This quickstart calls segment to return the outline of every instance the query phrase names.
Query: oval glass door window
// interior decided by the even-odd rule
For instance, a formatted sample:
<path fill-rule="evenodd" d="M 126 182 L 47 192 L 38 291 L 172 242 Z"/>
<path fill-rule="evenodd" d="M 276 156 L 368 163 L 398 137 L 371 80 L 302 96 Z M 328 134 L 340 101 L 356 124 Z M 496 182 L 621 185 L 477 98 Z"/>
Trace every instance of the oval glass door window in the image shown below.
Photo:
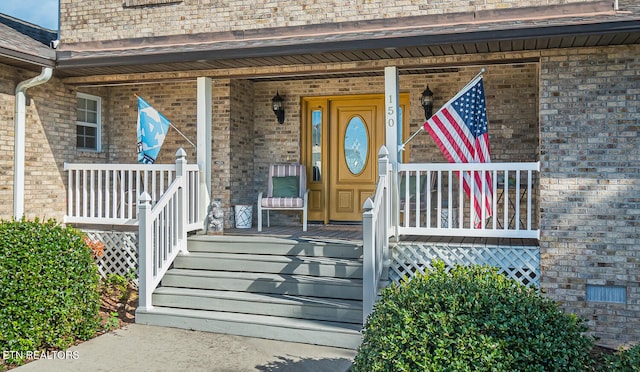
<path fill-rule="evenodd" d="M 346 164 L 350 172 L 355 175 L 361 173 L 366 164 L 369 143 L 366 127 L 361 118 L 356 116 L 350 120 L 345 132 L 344 149 Z"/>

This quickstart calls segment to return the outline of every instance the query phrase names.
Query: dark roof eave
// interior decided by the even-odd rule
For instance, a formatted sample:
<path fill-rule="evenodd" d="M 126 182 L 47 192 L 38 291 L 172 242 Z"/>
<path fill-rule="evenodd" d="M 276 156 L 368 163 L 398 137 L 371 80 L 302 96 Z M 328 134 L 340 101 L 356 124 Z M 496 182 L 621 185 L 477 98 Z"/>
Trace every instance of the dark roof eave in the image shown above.
<path fill-rule="evenodd" d="M 81 68 L 187 62 L 202 60 L 219 60 L 239 58 L 260 58 L 304 54 L 312 54 L 338 52 L 353 50 L 411 47 L 429 45 L 442 45 L 462 43 L 487 42 L 515 40 L 523 40 L 569 36 L 597 35 L 619 33 L 640 32 L 640 19 L 633 20 L 554 26 L 500 29 L 442 34 L 428 34 L 407 36 L 372 38 L 374 39 L 355 38 L 348 40 L 331 41 L 234 48 L 232 43 L 228 48 L 216 49 L 213 43 L 210 48 L 196 51 L 176 51 L 164 53 L 150 53 L 121 56 L 68 57 L 68 52 L 58 52 L 58 59 L 57 68 L 62 70 L 66 69 Z"/>
<path fill-rule="evenodd" d="M 56 63 L 55 56 L 52 52 L 51 58 L 33 55 L 2 47 L 0 47 L 0 56 L 15 60 L 22 62 L 21 65 L 25 63 L 31 64 L 35 67 L 55 67 Z"/>

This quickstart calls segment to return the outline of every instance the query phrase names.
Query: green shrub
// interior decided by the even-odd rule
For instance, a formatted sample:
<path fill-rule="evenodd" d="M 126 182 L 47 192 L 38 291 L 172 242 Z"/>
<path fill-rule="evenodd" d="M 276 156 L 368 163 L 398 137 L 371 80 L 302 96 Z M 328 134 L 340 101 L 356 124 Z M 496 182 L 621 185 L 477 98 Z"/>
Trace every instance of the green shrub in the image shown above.
<path fill-rule="evenodd" d="M 496 269 L 482 266 L 457 266 L 446 272 L 443 262 L 436 262 L 432 271 L 400 285 L 386 288 L 364 327 L 364 339 L 355 358 L 353 371 L 582 371 L 591 368 L 590 351 L 594 340 L 582 334 L 587 330 L 583 320 L 572 314 L 563 313 L 555 302 L 539 295 L 534 288 L 527 287 L 498 273 Z"/>
<path fill-rule="evenodd" d="M 18 221 L 0 221 L 0 350 L 21 353 L 40 351 L 51 348 L 62 349 L 69 347 L 77 339 L 88 339 L 94 335 L 99 324 L 98 314 L 100 302 L 98 291 L 99 275 L 91 256 L 91 251 L 83 239 L 83 234 L 70 227 L 62 227 L 52 220 L 42 223 L 37 220 L 30 221 L 24 220 Z M 8 362 L 21 362 L 19 357 Z"/>
<path fill-rule="evenodd" d="M 635 372 L 640 371 L 640 343 L 627 350 L 621 350 L 612 355 L 606 356 L 600 370 L 610 372 Z"/>

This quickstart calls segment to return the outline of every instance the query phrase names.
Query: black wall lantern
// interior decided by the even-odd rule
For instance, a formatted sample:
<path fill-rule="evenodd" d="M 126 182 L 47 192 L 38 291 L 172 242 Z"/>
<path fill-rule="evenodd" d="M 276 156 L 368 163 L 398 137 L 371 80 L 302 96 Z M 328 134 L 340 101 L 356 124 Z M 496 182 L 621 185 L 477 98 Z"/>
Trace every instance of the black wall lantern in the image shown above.
<path fill-rule="evenodd" d="M 428 85 L 422 93 L 421 100 L 421 104 L 424 110 L 425 118 L 427 120 L 432 116 L 433 112 L 433 92 L 429 89 Z"/>
<path fill-rule="evenodd" d="M 273 111 L 277 117 L 278 123 L 283 124 L 284 120 L 284 114 L 285 114 L 283 102 L 284 102 L 283 98 L 281 96 L 280 97 L 278 91 L 275 96 L 272 99 L 272 107 Z"/>

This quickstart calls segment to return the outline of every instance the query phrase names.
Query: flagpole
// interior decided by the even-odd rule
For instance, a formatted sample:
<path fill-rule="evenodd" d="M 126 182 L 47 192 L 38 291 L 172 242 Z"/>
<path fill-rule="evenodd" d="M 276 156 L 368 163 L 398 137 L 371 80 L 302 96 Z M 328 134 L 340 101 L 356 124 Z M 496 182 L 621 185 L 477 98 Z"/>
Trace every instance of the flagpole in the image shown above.
<path fill-rule="evenodd" d="M 169 123 L 170 127 L 174 128 L 178 133 L 180 135 L 190 144 L 195 148 L 197 149 L 197 146 L 186 137 L 177 127 L 173 125 L 171 121 L 169 121 Z M 133 93 L 136 98 L 140 98 L 138 94 L 137 93 Z"/>
<path fill-rule="evenodd" d="M 475 84 L 476 80 L 481 77 L 484 72 L 486 72 L 486 68 L 481 68 L 480 72 L 472 79 L 461 89 L 459 91 L 455 96 L 448 101 L 445 105 L 452 101 L 453 101 L 459 97 L 465 89 L 471 85 Z"/>
<path fill-rule="evenodd" d="M 181 131 L 170 122 L 169 121 L 170 126 L 174 128 L 185 140 L 195 148 L 197 149 L 196 145 L 191 142 Z"/>
<path fill-rule="evenodd" d="M 415 137 L 422 131 L 424 130 L 424 125 L 423 125 L 404 142 L 399 148 L 399 152 L 404 151 L 404 149 L 405 145 L 409 142 Z"/>
<path fill-rule="evenodd" d="M 458 93 L 446 103 L 443 106 L 447 105 L 450 102 L 458 98 L 463 91 L 469 86 L 473 84 L 485 71 L 486 73 L 486 69 L 483 67 L 478 74 L 474 76 L 474 78 L 469 81 L 462 89 L 460 89 Z M 415 137 L 422 131 L 424 130 L 424 123 L 419 129 L 418 131 L 417 131 L 408 138 L 399 148 L 399 152 L 404 151 L 405 145 L 409 142 Z"/>

